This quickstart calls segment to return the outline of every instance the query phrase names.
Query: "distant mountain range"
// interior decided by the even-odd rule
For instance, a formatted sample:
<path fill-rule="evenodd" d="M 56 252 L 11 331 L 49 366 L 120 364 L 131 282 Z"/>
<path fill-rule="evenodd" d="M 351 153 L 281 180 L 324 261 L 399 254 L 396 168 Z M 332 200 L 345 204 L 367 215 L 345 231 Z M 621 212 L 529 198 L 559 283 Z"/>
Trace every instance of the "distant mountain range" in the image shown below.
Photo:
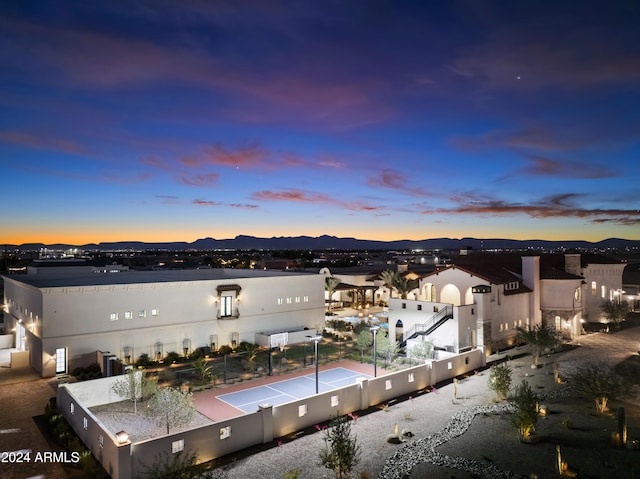
<path fill-rule="evenodd" d="M 640 240 L 629 240 L 612 238 L 597 242 L 578 240 L 557 241 L 537 240 L 520 240 L 493 238 L 489 239 L 467 238 L 439 238 L 419 240 L 405 240 L 387 241 L 365 240 L 353 238 L 342 238 L 326 235 L 315 237 L 304 236 L 263 238 L 251 236 L 239 235 L 232 239 L 219 239 L 209 238 L 199 239 L 191 243 L 185 242 L 171 242 L 153 243 L 129 241 L 79 245 L 34 243 L 18 245 L 0 245 L 4 250 L 38 250 L 42 248 L 61 250 L 76 248 L 90 251 L 95 250 L 109 251 L 124 250 L 170 250 L 174 251 L 197 250 L 249 250 L 253 249 L 272 250 L 413 250 L 417 249 L 430 250 L 459 250 L 466 247 L 475 250 L 535 249 L 536 250 L 579 249 L 598 250 L 623 249 L 627 248 L 636 249 L 640 248 Z"/>

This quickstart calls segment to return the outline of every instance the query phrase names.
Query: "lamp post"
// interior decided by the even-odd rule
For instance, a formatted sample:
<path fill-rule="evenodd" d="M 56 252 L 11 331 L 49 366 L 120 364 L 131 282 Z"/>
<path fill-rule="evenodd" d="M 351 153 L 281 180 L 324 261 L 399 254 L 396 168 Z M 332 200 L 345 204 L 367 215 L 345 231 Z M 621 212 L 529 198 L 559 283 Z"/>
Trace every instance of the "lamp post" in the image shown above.
<path fill-rule="evenodd" d="M 380 328 L 380 326 L 374 325 L 376 326 L 371 326 L 370 329 L 373 334 L 373 338 L 374 360 L 374 377 L 377 377 L 377 340 L 376 342 L 377 333 Z"/>
<path fill-rule="evenodd" d="M 322 338 L 322 335 L 317 335 L 313 336 L 307 336 L 308 340 L 314 341 L 315 363 L 315 383 L 316 395 L 319 391 L 319 384 L 318 379 L 319 375 L 318 356 L 318 345 Z"/>

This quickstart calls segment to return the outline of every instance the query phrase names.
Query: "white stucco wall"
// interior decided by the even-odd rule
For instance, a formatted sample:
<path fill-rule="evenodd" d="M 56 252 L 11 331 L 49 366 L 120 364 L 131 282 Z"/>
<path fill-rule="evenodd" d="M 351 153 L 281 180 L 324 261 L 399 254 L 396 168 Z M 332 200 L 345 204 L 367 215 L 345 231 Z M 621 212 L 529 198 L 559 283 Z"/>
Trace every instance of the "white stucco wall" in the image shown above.
<path fill-rule="evenodd" d="M 125 346 L 132 348 L 132 361 L 144 353 L 154 358 L 155 343 L 162 343 L 163 354 L 173 351 L 183 353 L 183 340 L 189 339 L 191 352 L 198 347 L 210 345 L 211 335 L 216 335 L 218 347 L 231 343 L 232 333 L 238 333 L 238 341 L 255 342 L 255 334 L 259 332 L 308 328 L 321 329 L 324 319 L 324 276 L 312 274 L 256 274 L 255 277 L 233 277 L 211 280 L 49 287 L 40 289 L 18 281 L 8 281 L 7 296 L 13 298 L 12 303 L 18 305 L 17 310 L 42 311 L 42 363 L 43 375 L 51 375 L 54 368 L 49 356 L 58 348 L 66 346 L 70 363 L 94 351 L 108 351 L 123 359 Z M 217 319 L 217 289 L 219 285 L 240 285 L 239 303 L 233 303 L 241 311 L 238 317 Z M 139 317 L 139 310 L 146 310 L 146 318 Z M 110 319 L 112 313 L 118 313 L 118 319 L 114 321 Z M 132 319 L 124 318 L 127 311 L 132 313 Z M 158 316 L 151 315 L 153 308 L 158 310 Z"/>

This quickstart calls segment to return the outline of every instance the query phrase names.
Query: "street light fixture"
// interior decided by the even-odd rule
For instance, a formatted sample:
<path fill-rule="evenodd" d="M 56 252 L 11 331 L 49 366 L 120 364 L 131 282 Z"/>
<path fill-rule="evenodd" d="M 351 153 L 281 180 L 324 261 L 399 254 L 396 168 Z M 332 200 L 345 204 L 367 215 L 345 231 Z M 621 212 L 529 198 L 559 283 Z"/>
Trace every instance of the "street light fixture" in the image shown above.
<path fill-rule="evenodd" d="M 314 341 L 315 363 L 315 381 L 316 393 L 317 395 L 319 391 L 318 374 L 319 376 L 318 361 L 318 345 L 321 340 L 322 340 L 322 336 L 320 335 L 317 335 L 313 336 L 307 336 L 307 337 L 310 341 Z"/>
<path fill-rule="evenodd" d="M 373 334 L 373 338 L 374 358 L 374 377 L 377 377 L 377 340 L 376 342 L 377 333 L 380 328 L 380 326 L 376 325 L 375 326 L 371 326 L 370 329 Z"/>

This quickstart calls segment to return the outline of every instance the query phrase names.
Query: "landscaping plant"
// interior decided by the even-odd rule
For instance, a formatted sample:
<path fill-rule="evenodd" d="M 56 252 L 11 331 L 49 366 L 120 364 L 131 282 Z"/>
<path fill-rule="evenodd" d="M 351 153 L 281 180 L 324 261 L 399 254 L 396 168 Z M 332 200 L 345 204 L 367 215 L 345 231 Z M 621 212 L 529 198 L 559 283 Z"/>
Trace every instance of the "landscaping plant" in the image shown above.
<path fill-rule="evenodd" d="M 491 365 L 489 379 L 489 388 L 495 392 L 496 392 L 496 400 L 501 401 L 507 398 L 512 380 L 511 375 L 512 369 L 505 363 Z"/>
<path fill-rule="evenodd" d="M 336 479 L 345 479 L 349 476 L 351 472 L 360 461 L 361 447 L 356 438 L 351 435 L 351 422 L 347 416 L 339 416 L 332 420 L 330 426 L 325 430 L 324 447 L 320 452 L 320 457 L 321 465 L 333 471 L 335 475 Z"/>

